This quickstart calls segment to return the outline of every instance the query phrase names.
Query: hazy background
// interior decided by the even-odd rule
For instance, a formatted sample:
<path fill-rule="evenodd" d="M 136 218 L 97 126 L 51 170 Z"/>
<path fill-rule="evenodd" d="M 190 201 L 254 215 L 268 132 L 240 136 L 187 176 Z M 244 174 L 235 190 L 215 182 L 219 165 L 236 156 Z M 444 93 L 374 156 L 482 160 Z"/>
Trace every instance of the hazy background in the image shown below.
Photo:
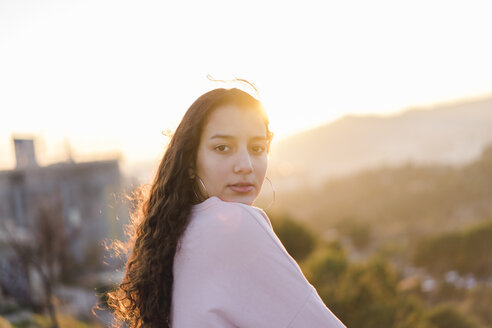
<path fill-rule="evenodd" d="M 167 141 L 160 131 L 175 128 L 183 114 L 195 98 L 205 91 L 223 85 L 210 82 L 205 78 L 208 73 L 217 79 L 246 78 L 256 84 L 269 113 L 276 142 L 294 133 L 332 121 L 348 113 L 372 113 L 390 115 L 414 105 L 428 105 L 490 94 L 492 90 L 492 47 L 489 41 L 492 24 L 489 1 L 370 1 L 332 1 L 278 2 L 184 1 L 176 2 L 154 1 L 1 1 L 0 6 L 0 161 L 0 168 L 13 168 L 14 156 L 10 138 L 12 134 L 37 136 L 39 162 L 48 163 L 65 158 L 68 143 L 74 157 L 84 159 L 102 156 L 108 152 L 121 154 L 124 166 L 129 167 L 141 161 L 158 159 Z"/>
<path fill-rule="evenodd" d="M 112 238 L 122 239 L 132 203 L 124 197 L 141 184 L 149 182 L 169 140 L 162 132 L 175 129 L 187 108 L 200 94 L 217 87 L 236 87 L 240 85 L 209 81 L 207 74 L 216 79 L 244 78 L 254 83 L 267 110 L 275 136 L 269 156 L 269 175 L 275 187 L 276 201 L 267 210 L 277 234 L 327 305 L 348 327 L 441 328 L 492 327 L 492 79 L 491 5 L 490 1 L 297 1 L 246 2 L 220 1 L 0 1 L 0 327 L 51 327 L 49 306 L 56 310 L 60 327 L 106 327 L 112 318 L 103 306 L 98 320 L 89 312 L 94 303 L 105 303 L 104 292 L 118 284 L 125 258 L 109 258 L 103 244 Z M 28 165 L 17 165 L 13 138 L 23 139 L 18 148 L 29 158 L 33 140 L 35 159 Z M 266 208 L 274 195 L 266 183 L 256 205 Z M 49 277 L 50 295 L 42 277 Z M 12 245 L 25 249 L 21 255 Z"/>

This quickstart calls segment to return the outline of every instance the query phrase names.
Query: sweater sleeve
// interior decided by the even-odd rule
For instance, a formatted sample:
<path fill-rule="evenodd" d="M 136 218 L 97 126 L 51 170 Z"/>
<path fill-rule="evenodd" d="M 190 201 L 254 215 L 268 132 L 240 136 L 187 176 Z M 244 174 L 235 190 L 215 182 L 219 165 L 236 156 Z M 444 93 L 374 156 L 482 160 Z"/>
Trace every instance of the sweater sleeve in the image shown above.
<path fill-rule="evenodd" d="M 314 289 L 305 278 L 296 262 L 291 258 L 271 229 L 268 219 L 253 208 L 239 204 L 222 203 L 195 220 L 184 242 L 180 254 L 175 263 L 181 269 L 175 273 L 175 287 L 179 289 L 173 295 L 173 303 L 186 304 L 188 317 L 182 324 L 173 328 L 186 327 L 283 327 L 287 328 L 308 327 L 345 327 L 325 306 Z"/>

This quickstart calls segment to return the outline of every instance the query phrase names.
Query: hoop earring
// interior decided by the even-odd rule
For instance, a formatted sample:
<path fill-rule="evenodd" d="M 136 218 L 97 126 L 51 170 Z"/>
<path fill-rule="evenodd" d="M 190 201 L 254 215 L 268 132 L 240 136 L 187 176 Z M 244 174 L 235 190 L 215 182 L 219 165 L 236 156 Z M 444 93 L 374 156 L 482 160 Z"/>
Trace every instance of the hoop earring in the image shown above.
<path fill-rule="evenodd" d="M 273 198 L 269 205 L 265 208 L 262 209 L 265 211 L 268 209 L 274 204 L 276 197 L 275 189 L 271 180 L 267 177 L 265 177 L 265 181 L 266 180 L 270 183 L 272 190 L 273 194 Z"/>
<path fill-rule="evenodd" d="M 208 191 L 204 183 L 201 178 L 197 175 L 196 176 L 198 179 L 200 183 L 205 191 L 206 195 L 205 199 L 208 199 L 209 197 Z M 197 196 L 199 195 L 196 195 L 196 192 L 195 195 Z M 200 199 L 200 197 L 197 198 Z"/>
<path fill-rule="evenodd" d="M 192 189 L 193 193 L 194 194 L 197 201 L 200 202 L 201 200 L 201 199 L 197 193 L 196 190 L 196 186 L 194 185 L 192 185 Z"/>

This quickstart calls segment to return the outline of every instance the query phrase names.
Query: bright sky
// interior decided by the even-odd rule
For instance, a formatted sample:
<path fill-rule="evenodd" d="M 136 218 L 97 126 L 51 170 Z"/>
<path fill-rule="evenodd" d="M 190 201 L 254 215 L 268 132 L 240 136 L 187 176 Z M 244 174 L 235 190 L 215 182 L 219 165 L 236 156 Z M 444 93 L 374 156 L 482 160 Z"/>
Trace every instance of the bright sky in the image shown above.
<path fill-rule="evenodd" d="M 121 152 L 126 163 L 159 158 L 167 141 L 160 131 L 175 128 L 189 105 L 203 92 L 222 85 L 207 81 L 207 73 L 218 79 L 245 78 L 255 83 L 268 112 L 277 140 L 290 134 L 331 121 L 348 113 L 392 113 L 413 105 L 423 105 L 492 93 L 492 25 L 490 1 L 288 1 L 149 1 L 96 0 L 82 1 L 52 0 L 0 0 L 0 169 L 14 167 L 12 135 L 37 137 L 37 154 L 39 162 L 50 162 L 64 157 L 67 139 L 76 157 L 84 158 L 107 152 Z"/>

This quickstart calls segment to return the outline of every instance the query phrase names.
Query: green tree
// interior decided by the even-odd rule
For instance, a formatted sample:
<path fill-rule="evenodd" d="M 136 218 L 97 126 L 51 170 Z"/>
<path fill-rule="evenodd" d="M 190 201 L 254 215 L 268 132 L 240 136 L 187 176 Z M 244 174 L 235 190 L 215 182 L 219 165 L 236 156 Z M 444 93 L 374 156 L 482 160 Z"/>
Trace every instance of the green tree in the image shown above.
<path fill-rule="evenodd" d="M 381 327 L 391 327 L 392 318 L 394 310 L 391 307 L 391 301 L 396 297 L 396 286 L 397 280 L 396 274 L 384 260 L 378 258 L 372 260 L 366 264 L 352 264 L 341 278 L 333 296 L 335 299 L 335 307 L 341 314 L 342 320 L 348 327 L 375 327 L 379 325 Z"/>
<path fill-rule="evenodd" d="M 426 312 L 420 300 L 412 296 L 407 296 L 399 295 L 398 299 L 395 302 L 394 328 L 437 328 L 428 321 L 426 316 Z"/>
<path fill-rule="evenodd" d="M 470 313 L 479 318 L 481 322 L 488 326 L 492 327 L 492 288 L 488 287 L 484 284 L 480 284 L 471 290 L 466 302 L 467 313 Z"/>
<path fill-rule="evenodd" d="M 288 252 L 296 261 L 301 262 L 312 252 L 316 245 L 316 239 L 312 232 L 306 227 L 287 216 L 284 216 L 280 218 L 272 218 L 272 223 L 275 232 L 285 247 Z"/>
<path fill-rule="evenodd" d="M 315 286 L 323 287 L 324 286 L 335 285 L 348 266 L 348 260 L 344 251 L 338 243 L 332 243 L 321 249 L 312 253 L 310 257 L 306 261 L 303 267 L 305 272 L 308 277 L 310 282 Z"/>
<path fill-rule="evenodd" d="M 492 256 L 490 251 L 492 247 L 492 222 L 489 221 L 470 228 L 470 229 L 464 231 L 463 236 L 462 267 L 458 269 L 463 273 L 472 273 L 481 278 L 487 278 L 492 275 Z"/>
<path fill-rule="evenodd" d="M 490 256 L 490 250 L 492 247 L 492 222 L 486 222 L 467 229 L 454 231 L 443 234 L 437 234 L 429 237 L 421 241 L 417 247 L 412 261 L 418 266 L 423 266 L 435 275 L 441 275 L 451 270 L 455 270 L 462 274 L 466 274 L 471 273 L 480 278 L 486 278 L 492 275 L 492 256 Z"/>
<path fill-rule="evenodd" d="M 441 305 L 431 310 L 428 315 L 429 317 L 429 321 L 437 328 L 479 328 L 476 324 L 468 318 L 452 307 L 447 305 Z"/>
<path fill-rule="evenodd" d="M 371 229 L 370 225 L 366 222 L 361 222 L 356 220 L 352 218 L 346 218 L 337 225 L 340 232 L 345 235 L 349 238 L 356 249 L 362 250 L 370 244 L 371 240 Z"/>
<path fill-rule="evenodd" d="M 410 328 L 434 328 L 427 319 L 424 309 L 420 301 L 416 298 L 398 293 L 397 287 L 398 277 L 392 266 L 384 259 L 376 257 L 366 263 L 354 264 L 348 266 L 341 276 L 330 294 L 321 296 L 330 298 L 324 300 L 327 304 L 331 304 L 332 309 L 347 326 L 353 328 L 375 328 L 379 327 Z"/>
<path fill-rule="evenodd" d="M 461 250 L 463 241 L 459 233 L 455 232 L 439 235 L 435 235 L 427 238 L 418 244 L 413 259 L 414 264 L 427 268 L 432 273 L 436 275 L 442 275 L 446 272 L 452 270 L 456 270 L 460 265 L 462 254 Z"/>

